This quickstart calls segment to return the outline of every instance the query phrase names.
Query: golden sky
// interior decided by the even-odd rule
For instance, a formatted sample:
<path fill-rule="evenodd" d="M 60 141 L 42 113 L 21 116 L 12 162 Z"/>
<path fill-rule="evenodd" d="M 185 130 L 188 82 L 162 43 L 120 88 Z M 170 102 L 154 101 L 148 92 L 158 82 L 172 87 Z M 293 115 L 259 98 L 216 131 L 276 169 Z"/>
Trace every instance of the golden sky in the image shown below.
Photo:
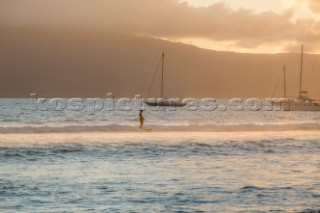
<path fill-rule="evenodd" d="M 319 34 L 320 30 L 315 29 L 319 26 L 320 16 L 320 0 L 240 0 L 185 0 L 181 0 L 181 2 L 186 2 L 195 7 L 208 7 L 222 2 L 235 12 L 241 10 L 252 10 L 250 11 L 257 14 L 272 13 L 280 15 L 290 12 L 290 16 L 287 20 L 299 27 L 299 25 L 304 25 L 300 27 L 306 31 L 304 32 L 292 32 L 292 37 L 297 37 L 294 39 L 285 39 L 281 42 L 262 44 L 253 48 L 234 44 L 237 40 L 220 41 L 204 38 L 182 38 L 181 41 L 196 45 L 205 48 L 221 50 L 227 50 L 241 52 L 275 53 L 280 52 L 295 52 L 299 49 L 293 46 L 299 45 L 299 40 L 303 43 L 310 43 L 306 37 L 306 42 L 302 39 L 298 39 L 300 37 L 304 34 L 310 33 L 310 36 L 316 37 L 317 42 L 310 44 L 309 48 L 309 52 L 320 53 L 320 47 L 319 47 L 320 38 Z"/>
<path fill-rule="evenodd" d="M 209 49 L 225 51 L 271 53 L 282 52 L 299 52 L 299 46 L 304 43 L 308 53 L 320 53 L 320 0 L 186 0 L 67 0 L 23 0 L 0 0 L 0 26 L 16 26 L 82 28 L 90 30 L 106 29 L 110 31 L 147 36 L 186 43 Z"/>

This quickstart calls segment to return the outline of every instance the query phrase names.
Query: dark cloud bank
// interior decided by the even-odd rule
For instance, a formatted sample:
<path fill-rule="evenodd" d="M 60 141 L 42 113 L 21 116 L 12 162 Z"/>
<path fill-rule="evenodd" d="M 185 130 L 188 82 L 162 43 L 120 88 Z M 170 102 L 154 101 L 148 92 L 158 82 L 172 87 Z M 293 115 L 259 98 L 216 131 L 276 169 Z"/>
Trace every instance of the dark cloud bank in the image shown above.
<path fill-rule="evenodd" d="M 320 38 L 320 23 L 311 19 L 292 21 L 294 11 L 288 10 L 282 14 L 278 14 L 271 12 L 267 12 L 259 14 L 253 11 L 244 9 L 232 10 L 228 5 L 221 3 L 215 4 L 209 7 L 194 7 L 176 0 L 80 0 L 23 0 L 0 0 L 0 20 L 3 25 L 24 26 L 49 26 L 73 28 L 106 29 L 110 31 L 169 38 L 199 37 L 215 41 L 234 41 L 238 47 L 255 48 L 260 45 L 284 45 L 283 42 L 291 41 L 286 49 L 291 50 L 291 44 L 294 45 L 303 43 L 318 49 Z M 312 11 L 319 11 L 319 0 L 309 0 L 309 4 Z"/>

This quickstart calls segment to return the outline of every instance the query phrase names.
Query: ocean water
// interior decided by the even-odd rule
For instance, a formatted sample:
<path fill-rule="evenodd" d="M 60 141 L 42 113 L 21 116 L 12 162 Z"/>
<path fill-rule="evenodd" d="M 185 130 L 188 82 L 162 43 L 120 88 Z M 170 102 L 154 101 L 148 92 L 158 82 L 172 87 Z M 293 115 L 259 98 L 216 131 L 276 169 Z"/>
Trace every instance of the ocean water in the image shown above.
<path fill-rule="evenodd" d="M 213 111 L 177 109 L 156 110 L 145 107 L 144 116 L 146 120 L 144 130 L 139 129 L 138 110 L 112 110 L 108 109 L 94 110 L 90 107 L 80 110 L 50 108 L 45 105 L 35 107 L 35 101 L 26 99 L 0 99 L 0 212 L 320 212 L 320 112 L 249 111 L 217 110 Z"/>

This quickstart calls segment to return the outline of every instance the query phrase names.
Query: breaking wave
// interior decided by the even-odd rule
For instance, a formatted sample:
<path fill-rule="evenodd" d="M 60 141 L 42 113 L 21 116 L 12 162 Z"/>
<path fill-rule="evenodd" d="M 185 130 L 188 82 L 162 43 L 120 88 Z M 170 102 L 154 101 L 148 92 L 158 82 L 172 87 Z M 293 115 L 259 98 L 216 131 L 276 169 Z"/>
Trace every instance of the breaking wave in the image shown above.
<path fill-rule="evenodd" d="M 320 123 L 273 123 L 255 124 L 249 123 L 247 124 L 220 124 L 192 125 L 188 124 L 174 125 L 146 125 L 142 130 L 149 131 L 161 132 L 170 131 L 192 131 L 213 131 L 211 132 L 218 131 L 274 131 L 283 131 L 302 130 L 306 130 L 313 131 L 320 130 Z M 72 125 L 28 125 L 6 126 L 0 126 L 0 133 L 56 133 L 89 132 L 129 132 L 142 131 L 138 126 L 134 125 L 123 125 L 109 124 L 105 125 L 87 124 L 82 124 L 80 125 L 74 124 Z"/>

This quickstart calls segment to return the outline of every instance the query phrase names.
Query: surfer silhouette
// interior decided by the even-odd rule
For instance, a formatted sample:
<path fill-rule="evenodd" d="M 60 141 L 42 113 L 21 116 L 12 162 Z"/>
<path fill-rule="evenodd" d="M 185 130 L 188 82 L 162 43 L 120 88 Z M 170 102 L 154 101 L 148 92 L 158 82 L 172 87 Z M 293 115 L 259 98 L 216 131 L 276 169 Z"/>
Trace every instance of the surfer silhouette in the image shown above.
<path fill-rule="evenodd" d="M 140 110 L 139 116 L 140 120 L 140 128 L 143 128 L 144 122 L 145 118 L 144 120 L 143 114 L 143 110 Z"/>

